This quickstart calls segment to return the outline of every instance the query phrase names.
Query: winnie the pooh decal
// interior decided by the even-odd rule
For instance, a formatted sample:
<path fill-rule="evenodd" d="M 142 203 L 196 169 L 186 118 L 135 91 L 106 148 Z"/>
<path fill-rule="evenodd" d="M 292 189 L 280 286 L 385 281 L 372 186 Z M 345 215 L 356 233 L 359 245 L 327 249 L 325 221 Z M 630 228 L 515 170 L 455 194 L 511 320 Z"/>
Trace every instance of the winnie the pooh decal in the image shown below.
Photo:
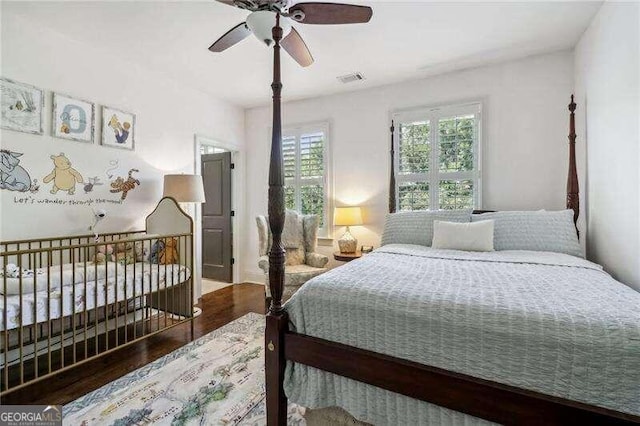
<path fill-rule="evenodd" d="M 82 175 L 78 171 L 71 167 L 71 163 L 64 153 L 60 153 L 59 155 L 53 155 L 49 158 L 53 159 L 54 167 L 51 173 L 44 177 L 43 182 L 46 183 L 53 181 L 53 186 L 49 193 L 56 194 L 59 190 L 66 191 L 70 195 L 74 195 L 76 183 L 84 183 Z"/>

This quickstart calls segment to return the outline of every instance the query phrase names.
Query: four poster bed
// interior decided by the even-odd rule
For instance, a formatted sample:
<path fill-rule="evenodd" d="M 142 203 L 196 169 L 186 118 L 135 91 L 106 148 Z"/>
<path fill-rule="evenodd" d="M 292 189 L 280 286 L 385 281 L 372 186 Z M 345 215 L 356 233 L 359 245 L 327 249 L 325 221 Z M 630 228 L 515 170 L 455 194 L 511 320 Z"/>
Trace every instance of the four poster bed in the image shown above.
<path fill-rule="evenodd" d="M 600 267 L 580 258 L 575 226 L 579 212 L 575 151 L 574 97 L 570 103 L 569 174 L 567 185 L 567 212 L 531 212 L 542 215 L 549 213 L 565 228 L 558 236 L 574 245 L 572 251 L 559 252 L 512 250 L 478 253 L 436 250 L 413 244 L 395 244 L 391 239 L 375 252 L 314 279 L 301 288 L 283 307 L 282 302 L 285 256 L 281 238 L 285 215 L 280 106 L 280 27 L 274 27 L 273 127 L 269 179 L 268 211 L 273 242 L 269 257 L 269 284 L 272 297 L 266 320 L 266 393 L 268 425 L 285 425 L 287 413 L 287 394 L 292 401 L 310 408 L 340 406 L 362 421 L 379 424 L 640 424 L 640 315 L 637 311 L 640 295 L 609 277 Z M 389 209 L 395 211 L 395 185 L 392 166 Z M 500 213 L 475 212 L 474 218 Z"/>

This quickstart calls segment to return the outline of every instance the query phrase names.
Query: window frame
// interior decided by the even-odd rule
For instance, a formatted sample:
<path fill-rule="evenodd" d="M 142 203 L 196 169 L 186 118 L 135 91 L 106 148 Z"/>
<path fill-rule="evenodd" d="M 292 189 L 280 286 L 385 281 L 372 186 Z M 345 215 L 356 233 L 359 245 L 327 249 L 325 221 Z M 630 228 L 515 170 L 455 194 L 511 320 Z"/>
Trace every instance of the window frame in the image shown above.
<path fill-rule="evenodd" d="M 317 122 L 288 125 L 282 128 L 282 140 L 289 137 L 295 137 L 296 143 L 296 159 L 295 174 L 294 178 L 284 178 L 284 186 L 293 186 L 295 189 L 295 210 L 301 213 L 301 192 L 300 190 L 304 183 L 318 183 L 322 185 L 324 190 L 324 211 L 323 226 L 318 228 L 318 237 L 323 238 L 329 238 L 331 229 L 333 229 L 333 204 L 332 166 L 330 144 L 330 127 L 327 121 Z M 300 170 L 301 159 L 300 144 L 302 135 L 307 134 L 318 133 L 320 132 L 324 133 L 323 148 L 323 174 L 322 178 L 302 178 Z"/>
<path fill-rule="evenodd" d="M 400 185 L 405 182 L 429 183 L 429 210 L 435 210 L 440 209 L 439 191 L 441 180 L 473 180 L 473 189 L 474 209 L 482 209 L 482 154 L 483 150 L 482 135 L 483 121 L 482 102 L 478 100 L 467 102 L 395 111 L 391 115 L 394 124 L 393 128 L 393 145 L 394 155 L 393 164 L 395 179 L 395 203 L 396 211 L 400 211 Z M 473 142 L 473 171 L 440 172 L 440 136 L 438 127 L 440 119 L 473 114 L 475 118 L 474 121 L 476 138 Z M 400 129 L 402 123 L 420 122 L 427 120 L 430 124 L 430 142 L 431 148 L 430 156 L 429 171 L 424 173 L 413 173 L 401 174 L 400 169 Z"/>

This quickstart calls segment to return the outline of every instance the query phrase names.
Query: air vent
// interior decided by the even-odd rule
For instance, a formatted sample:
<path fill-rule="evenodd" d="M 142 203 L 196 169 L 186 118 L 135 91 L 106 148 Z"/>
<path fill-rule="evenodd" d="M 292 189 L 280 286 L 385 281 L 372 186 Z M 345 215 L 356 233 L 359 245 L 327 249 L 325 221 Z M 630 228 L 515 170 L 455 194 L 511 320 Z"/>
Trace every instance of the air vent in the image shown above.
<path fill-rule="evenodd" d="M 363 80 L 365 79 L 364 75 L 360 72 L 357 72 L 345 75 L 344 75 L 337 77 L 340 82 L 344 84 L 351 83 Z"/>

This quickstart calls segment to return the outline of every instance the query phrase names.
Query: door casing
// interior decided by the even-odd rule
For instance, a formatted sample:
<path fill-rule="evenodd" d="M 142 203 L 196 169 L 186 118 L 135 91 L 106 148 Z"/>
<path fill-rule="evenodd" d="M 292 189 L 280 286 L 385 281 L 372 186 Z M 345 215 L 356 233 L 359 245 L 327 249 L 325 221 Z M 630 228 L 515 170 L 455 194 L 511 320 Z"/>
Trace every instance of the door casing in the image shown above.
<path fill-rule="evenodd" d="M 243 148 L 233 143 L 222 141 L 214 137 L 198 134 L 194 134 L 194 174 L 201 175 L 201 155 L 200 153 L 202 145 L 212 146 L 230 151 L 234 168 L 231 175 L 232 179 L 232 205 L 235 215 L 232 219 L 233 223 L 233 256 L 235 260 L 233 267 L 233 283 L 240 283 L 244 282 L 241 273 L 245 259 L 241 258 L 240 253 L 241 243 L 244 237 L 244 224 L 241 220 L 245 206 L 244 192 L 240 189 L 244 187 L 245 173 L 244 169 L 245 161 L 245 156 Z M 202 264 L 202 239 L 201 213 L 200 208 L 196 208 L 194 216 L 196 248 L 196 260 L 195 264 L 196 274 L 196 290 L 195 294 L 200 298 L 201 292 Z"/>

